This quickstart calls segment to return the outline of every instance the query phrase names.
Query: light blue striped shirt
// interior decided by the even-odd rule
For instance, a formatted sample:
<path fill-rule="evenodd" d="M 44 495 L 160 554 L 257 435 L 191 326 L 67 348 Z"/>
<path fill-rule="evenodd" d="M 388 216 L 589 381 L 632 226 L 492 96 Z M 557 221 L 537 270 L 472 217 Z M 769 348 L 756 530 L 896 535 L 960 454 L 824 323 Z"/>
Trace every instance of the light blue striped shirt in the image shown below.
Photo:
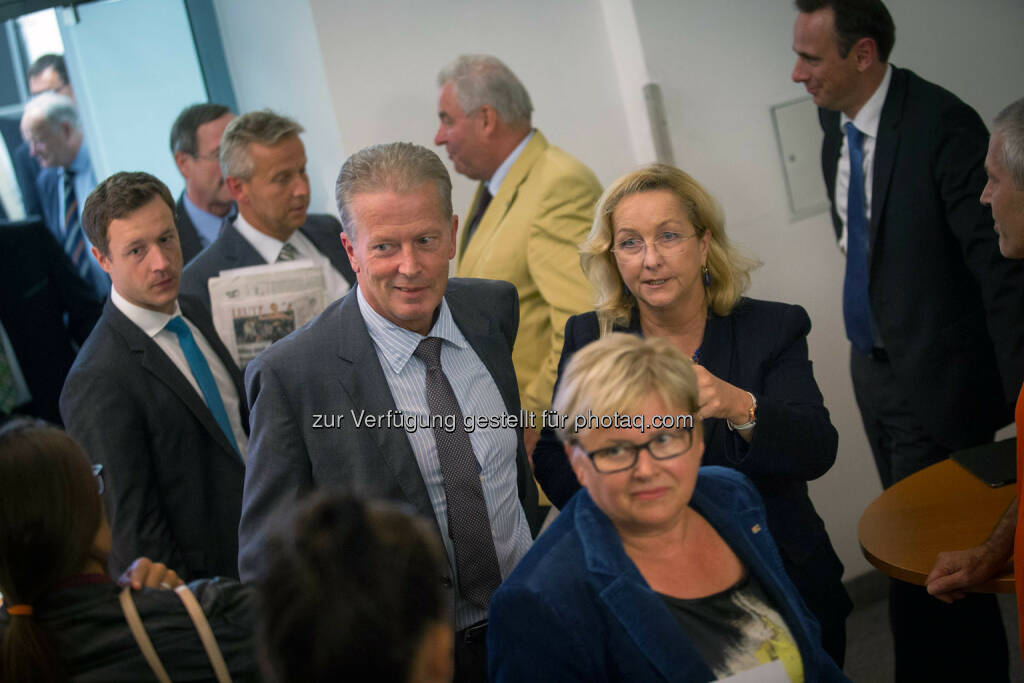
<path fill-rule="evenodd" d="M 518 497 L 516 459 L 517 437 L 514 429 L 487 429 L 473 430 L 468 436 L 481 469 L 481 480 L 497 556 L 503 579 L 507 576 L 530 547 L 531 535 Z M 424 336 L 396 325 L 375 312 L 357 287 L 358 302 L 397 409 L 407 416 L 415 416 L 419 424 L 430 416 L 425 390 L 426 366 L 412 355 Z M 499 416 L 507 412 L 498 388 L 485 366 L 454 322 L 446 301 L 442 299 L 438 318 L 428 336 L 442 338 L 441 363 L 464 416 Z M 446 500 L 434 436 L 430 429 L 418 429 L 407 435 L 428 492 L 457 585 L 453 546 L 447 532 Z M 456 589 L 455 612 L 455 629 L 462 629 L 486 618 L 487 613 L 462 599 Z"/>

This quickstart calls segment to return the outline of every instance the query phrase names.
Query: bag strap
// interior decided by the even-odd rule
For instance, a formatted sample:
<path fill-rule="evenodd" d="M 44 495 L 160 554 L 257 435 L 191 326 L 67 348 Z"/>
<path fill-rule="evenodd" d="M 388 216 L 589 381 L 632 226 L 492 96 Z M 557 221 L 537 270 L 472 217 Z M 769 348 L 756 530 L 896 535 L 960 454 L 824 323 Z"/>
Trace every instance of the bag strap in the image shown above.
<path fill-rule="evenodd" d="M 119 598 L 122 609 L 131 632 L 150 668 L 160 683 L 171 683 L 171 680 L 162 664 L 156 651 L 145 629 L 132 597 L 130 587 L 125 587 L 120 593 Z"/>
<path fill-rule="evenodd" d="M 194 624 L 215 673 L 218 683 L 232 683 L 226 664 L 209 623 L 201 607 L 189 587 L 183 584 L 174 589 L 186 608 Z"/>

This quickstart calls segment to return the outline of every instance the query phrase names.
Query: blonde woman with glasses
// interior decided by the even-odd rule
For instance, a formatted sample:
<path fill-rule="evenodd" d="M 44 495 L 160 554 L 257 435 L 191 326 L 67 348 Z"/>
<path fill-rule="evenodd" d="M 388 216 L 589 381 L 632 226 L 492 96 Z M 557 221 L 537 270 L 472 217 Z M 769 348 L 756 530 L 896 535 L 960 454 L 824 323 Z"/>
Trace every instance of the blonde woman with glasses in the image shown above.
<path fill-rule="evenodd" d="M 725 235 L 723 212 L 712 196 L 692 177 L 673 166 L 651 165 L 623 176 L 607 189 L 597 204 L 593 228 L 581 248 L 581 264 L 596 293 L 596 311 L 568 319 L 558 377 L 576 351 L 612 331 L 666 339 L 695 363 L 699 395 L 697 415 L 703 422 L 705 463 L 733 468 L 749 476 L 763 498 L 768 521 L 786 570 L 813 614 L 821 621 L 824 647 L 841 667 L 845 652 L 845 621 L 852 605 L 841 583 L 843 568 L 808 495 L 807 482 L 827 473 L 837 454 L 837 436 L 813 375 L 806 338 L 812 324 L 802 306 L 743 298 L 756 262 L 739 254 Z M 533 455 L 536 478 L 554 504 L 561 508 L 580 487 L 552 429 L 546 429 Z"/>

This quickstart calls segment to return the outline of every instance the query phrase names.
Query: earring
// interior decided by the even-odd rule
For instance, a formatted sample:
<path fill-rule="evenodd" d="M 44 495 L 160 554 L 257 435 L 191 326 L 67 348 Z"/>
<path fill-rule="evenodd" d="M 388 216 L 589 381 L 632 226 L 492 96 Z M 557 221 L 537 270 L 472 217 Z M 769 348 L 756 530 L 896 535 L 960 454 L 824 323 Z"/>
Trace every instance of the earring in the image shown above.
<path fill-rule="evenodd" d="M 709 270 L 707 266 L 703 264 L 702 271 L 703 283 L 705 287 L 709 287 L 711 283 L 711 278 Z"/>

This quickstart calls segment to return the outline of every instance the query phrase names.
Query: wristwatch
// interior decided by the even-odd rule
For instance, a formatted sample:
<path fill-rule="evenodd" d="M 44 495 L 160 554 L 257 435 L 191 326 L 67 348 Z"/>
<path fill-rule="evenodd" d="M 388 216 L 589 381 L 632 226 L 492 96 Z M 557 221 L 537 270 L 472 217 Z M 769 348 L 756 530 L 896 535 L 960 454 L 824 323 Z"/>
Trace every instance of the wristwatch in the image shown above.
<path fill-rule="evenodd" d="M 736 424 L 727 419 L 727 425 L 730 431 L 745 431 L 753 428 L 756 424 L 756 415 L 757 403 L 756 399 L 752 393 L 748 391 L 747 393 L 751 399 L 751 405 L 748 410 L 747 421 L 740 424 Z"/>

